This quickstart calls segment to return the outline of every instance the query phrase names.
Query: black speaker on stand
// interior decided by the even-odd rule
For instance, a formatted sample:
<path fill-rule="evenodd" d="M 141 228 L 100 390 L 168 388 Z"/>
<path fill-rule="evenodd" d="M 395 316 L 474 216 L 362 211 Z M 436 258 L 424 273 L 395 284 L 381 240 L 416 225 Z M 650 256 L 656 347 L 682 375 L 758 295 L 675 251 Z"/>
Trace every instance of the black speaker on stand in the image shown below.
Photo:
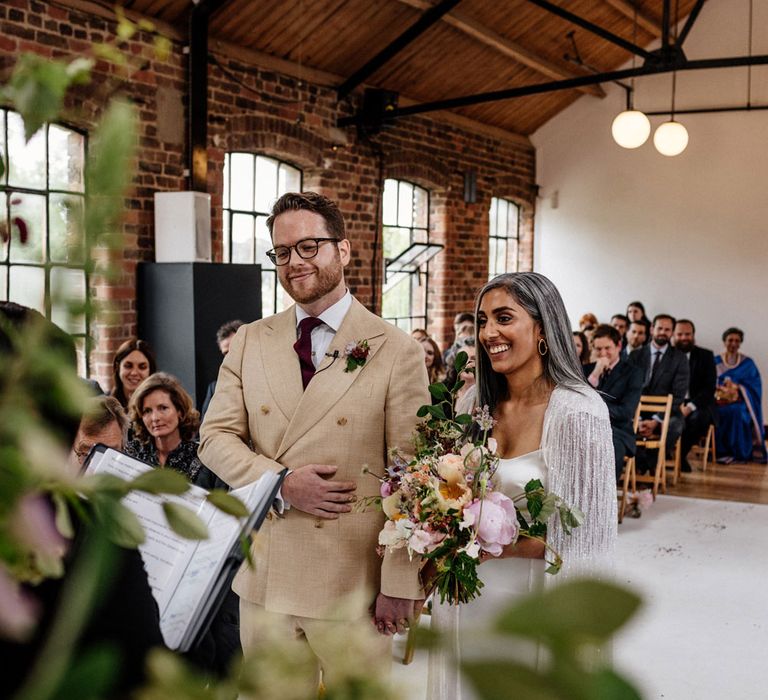
<path fill-rule="evenodd" d="M 247 323 L 261 318 L 261 268 L 257 265 L 210 263 L 140 263 L 137 267 L 138 336 L 151 344 L 157 353 L 158 368 L 176 376 L 193 398 L 198 409 L 202 404 L 208 384 L 217 377 L 222 358 L 215 339 L 216 330 L 227 321 L 239 319 Z"/>

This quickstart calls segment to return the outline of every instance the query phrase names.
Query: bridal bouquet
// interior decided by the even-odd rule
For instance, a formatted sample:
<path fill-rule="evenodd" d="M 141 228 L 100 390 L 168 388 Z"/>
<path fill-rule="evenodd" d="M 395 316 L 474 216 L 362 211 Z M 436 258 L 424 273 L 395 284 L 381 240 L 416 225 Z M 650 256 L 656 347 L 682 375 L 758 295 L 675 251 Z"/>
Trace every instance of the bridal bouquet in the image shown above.
<path fill-rule="evenodd" d="M 430 392 L 438 401 L 437 405 L 422 406 L 417 415 L 427 419 L 420 424 L 414 437 L 415 457 L 408 462 L 398 451 L 392 452 L 392 465 L 383 476 L 379 476 L 381 497 L 367 500 L 380 504 L 387 518 L 378 540 L 381 551 L 406 547 L 410 556 L 417 555 L 430 562 L 428 588 L 438 591 L 442 602 L 465 603 L 479 596 L 483 583 L 478 576 L 478 566 L 483 558 L 501 555 L 505 546 L 515 543 L 521 535 L 538 539 L 546 544 L 547 522 L 557 513 L 566 532 L 582 523 L 583 513 L 570 507 L 554 494 L 547 492 L 539 480 L 530 480 L 522 493 L 512 498 L 494 489 L 493 476 L 499 464 L 495 441 L 490 435 L 494 422 L 486 406 L 472 414 L 455 414 L 456 393 L 464 383 L 459 381 L 451 390 L 441 383 L 430 385 Z M 563 564 L 559 554 L 547 546 L 547 573 L 557 573 Z M 457 376 L 463 370 L 467 360 L 466 352 L 456 357 Z"/>

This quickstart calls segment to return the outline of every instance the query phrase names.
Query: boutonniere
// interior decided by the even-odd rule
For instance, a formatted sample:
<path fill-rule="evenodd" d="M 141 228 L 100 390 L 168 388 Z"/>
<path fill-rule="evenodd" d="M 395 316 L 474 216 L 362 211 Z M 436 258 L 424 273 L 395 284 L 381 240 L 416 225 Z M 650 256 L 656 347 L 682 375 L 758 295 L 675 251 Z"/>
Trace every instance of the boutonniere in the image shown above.
<path fill-rule="evenodd" d="M 370 347 L 366 338 L 358 341 L 349 343 L 345 346 L 344 355 L 346 362 L 345 372 L 351 372 L 362 366 L 366 363 L 369 353 Z"/>

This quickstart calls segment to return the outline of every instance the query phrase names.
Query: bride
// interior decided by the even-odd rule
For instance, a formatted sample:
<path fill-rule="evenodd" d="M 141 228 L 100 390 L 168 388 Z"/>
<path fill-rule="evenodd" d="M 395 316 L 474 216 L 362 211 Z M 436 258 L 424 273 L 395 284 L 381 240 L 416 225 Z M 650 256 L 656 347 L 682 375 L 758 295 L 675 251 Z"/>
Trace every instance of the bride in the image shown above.
<path fill-rule="evenodd" d="M 550 522 L 548 541 L 564 558 L 563 570 L 553 578 L 559 581 L 579 572 L 596 574 L 612 557 L 617 531 L 615 472 L 608 410 L 599 395 L 585 382 L 574 349 L 568 317 L 559 292 L 548 278 L 536 273 L 500 274 L 481 289 L 476 302 L 477 336 L 476 387 L 460 410 L 467 413 L 473 405 L 488 406 L 497 422 L 492 430 L 501 460 L 495 476 L 497 488 L 511 497 L 521 493 L 531 478 L 539 478 L 546 488 L 585 513 L 585 522 L 568 537 L 554 521 Z M 446 635 L 449 648 L 431 650 L 429 661 L 428 699 L 433 700 L 464 700 L 474 697 L 470 684 L 462 680 L 457 668 L 462 657 L 486 658 L 494 653 L 494 642 L 487 631 L 495 617 L 519 597 L 544 586 L 544 544 L 536 540 L 521 538 L 515 545 L 508 545 L 500 558 L 484 558 L 478 574 L 485 584 L 480 597 L 466 605 L 452 606 L 434 601 L 431 626 Z M 540 660 L 537 646 L 520 642 L 512 651 L 516 660 L 535 666 Z"/>

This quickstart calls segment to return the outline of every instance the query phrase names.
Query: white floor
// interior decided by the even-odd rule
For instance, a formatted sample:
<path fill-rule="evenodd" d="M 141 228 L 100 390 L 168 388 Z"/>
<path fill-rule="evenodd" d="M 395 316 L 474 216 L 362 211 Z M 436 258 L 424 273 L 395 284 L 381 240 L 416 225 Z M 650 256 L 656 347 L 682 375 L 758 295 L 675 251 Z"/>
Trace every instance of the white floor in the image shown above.
<path fill-rule="evenodd" d="M 626 519 L 620 527 L 617 566 L 620 581 L 641 593 L 646 605 L 616 640 L 614 653 L 616 669 L 633 678 L 646 700 L 765 700 L 768 696 L 768 506 L 762 505 L 662 496 L 638 519 Z M 402 666 L 402 639 L 395 642 L 394 680 L 403 688 L 403 697 L 412 700 L 425 700 L 426 654 L 418 652 L 411 666 Z"/>

